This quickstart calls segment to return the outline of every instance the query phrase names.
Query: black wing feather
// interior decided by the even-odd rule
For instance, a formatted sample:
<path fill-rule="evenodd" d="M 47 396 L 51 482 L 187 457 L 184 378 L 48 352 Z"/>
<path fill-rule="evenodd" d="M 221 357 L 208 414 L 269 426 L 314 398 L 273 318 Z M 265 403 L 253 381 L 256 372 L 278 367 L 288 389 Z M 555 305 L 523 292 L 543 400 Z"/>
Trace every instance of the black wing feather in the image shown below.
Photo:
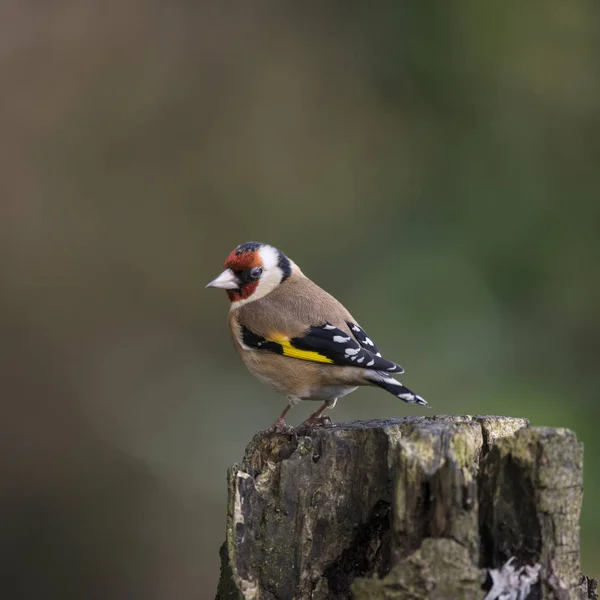
<path fill-rule="evenodd" d="M 380 351 L 376 345 L 364 330 L 359 326 L 357 324 L 347 320 L 347 324 L 352 332 L 354 336 L 362 347 L 375 355 L 375 356 L 380 357 L 382 356 Z M 397 364 L 398 370 L 392 372 L 400 373 L 404 373 L 404 369 Z"/>
<path fill-rule="evenodd" d="M 355 323 L 348 321 L 347 320 L 347 324 L 353 333 L 354 336 L 362 347 L 368 350 L 378 356 L 382 356 L 378 348 L 363 329 Z"/>

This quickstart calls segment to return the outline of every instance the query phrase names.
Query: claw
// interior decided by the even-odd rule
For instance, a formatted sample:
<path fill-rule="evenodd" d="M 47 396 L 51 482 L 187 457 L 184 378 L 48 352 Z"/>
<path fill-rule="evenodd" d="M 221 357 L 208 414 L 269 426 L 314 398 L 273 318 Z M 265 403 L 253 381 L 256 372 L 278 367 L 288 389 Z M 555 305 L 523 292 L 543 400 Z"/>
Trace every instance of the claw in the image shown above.
<path fill-rule="evenodd" d="M 327 416 L 311 416 L 302 423 L 296 428 L 297 430 L 310 427 L 331 425 L 332 423 L 331 419 Z"/>
<path fill-rule="evenodd" d="M 288 425 L 284 422 L 283 418 L 278 418 L 272 426 L 267 429 L 267 433 L 280 433 L 289 434 L 294 432 L 294 427 Z"/>

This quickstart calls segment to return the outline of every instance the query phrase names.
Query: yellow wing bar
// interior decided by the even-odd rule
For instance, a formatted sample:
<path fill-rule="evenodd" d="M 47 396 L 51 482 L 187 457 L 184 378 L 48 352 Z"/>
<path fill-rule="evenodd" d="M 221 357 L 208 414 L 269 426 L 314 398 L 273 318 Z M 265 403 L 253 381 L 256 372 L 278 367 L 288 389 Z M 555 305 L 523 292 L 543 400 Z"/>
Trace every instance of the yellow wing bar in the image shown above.
<path fill-rule="evenodd" d="M 332 364 L 334 361 L 316 351 L 304 350 L 299 349 L 292 346 L 287 336 L 276 334 L 268 338 L 265 340 L 278 344 L 282 349 L 283 355 L 286 356 L 298 359 L 315 362 Z"/>
<path fill-rule="evenodd" d="M 314 351 L 302 350 L 295 348 L 289 342 L 276 342 L 282 346 L 284 356 L 286 356 L 309 361 L 324 363 L 333 363 L 333 360 Z"/>

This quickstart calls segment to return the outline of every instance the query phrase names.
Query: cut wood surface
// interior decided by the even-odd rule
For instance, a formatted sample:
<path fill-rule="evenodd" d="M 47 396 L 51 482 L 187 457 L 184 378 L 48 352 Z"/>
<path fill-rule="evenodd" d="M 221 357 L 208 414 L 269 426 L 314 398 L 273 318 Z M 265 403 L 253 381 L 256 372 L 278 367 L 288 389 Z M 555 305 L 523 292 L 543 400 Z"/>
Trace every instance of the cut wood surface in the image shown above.
<path fill-rule="evenodd" d="M 314 600 L 329 599 L 483 599 L 492 584 L 490 569 L 498 573 L 512 557 L 514 567 L 539 565 L 539 579 L 527 597 L 560 600 L 593 598 L 593 582 L 581 576 L 579 568 L 579 521 L 582 499 L 582 446 L 570 430 L 529 427 L 526 419 L 488 416 L 439 416 L 342 423 L 300 431 L 297 435 L 258 433 L 247 447 L 243 461 L 228 470 L 228 501 L 226 541 L 221 550 L 222 570 L 216 599 Z"/>

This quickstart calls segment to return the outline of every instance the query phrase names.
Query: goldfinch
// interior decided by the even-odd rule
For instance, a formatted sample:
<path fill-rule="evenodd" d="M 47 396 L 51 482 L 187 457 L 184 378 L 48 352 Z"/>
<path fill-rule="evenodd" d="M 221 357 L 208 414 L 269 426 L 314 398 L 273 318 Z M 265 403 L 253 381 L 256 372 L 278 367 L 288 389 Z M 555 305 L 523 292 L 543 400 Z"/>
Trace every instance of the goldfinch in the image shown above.
<path fill-rule="evenodd" d="M 391 376 L 405 372 L 399 365 L 383 358 L 376 345 L 342 304 L 304 275 L 300 268 L 282 252 L 270 245 L 256 242 L 247 242 L 236 247 L 226 259 L 224 271 L 205 287 L 226 289 L 230 301 L 229 326 L 234 345 L 245 365 L 253 375 L 288 398 L 288 404 L 270 430 L 290 430 L 284 420 L 289 409 L 303 400 L 316 400 L 324 402 L 303 424 L 308 426 L 325 423 L 324 411 L 335 406 L 337 399 L 355 391 L 358 386 L 378 386 L 407 402 L 426 406 L 427 402 Z"/>

